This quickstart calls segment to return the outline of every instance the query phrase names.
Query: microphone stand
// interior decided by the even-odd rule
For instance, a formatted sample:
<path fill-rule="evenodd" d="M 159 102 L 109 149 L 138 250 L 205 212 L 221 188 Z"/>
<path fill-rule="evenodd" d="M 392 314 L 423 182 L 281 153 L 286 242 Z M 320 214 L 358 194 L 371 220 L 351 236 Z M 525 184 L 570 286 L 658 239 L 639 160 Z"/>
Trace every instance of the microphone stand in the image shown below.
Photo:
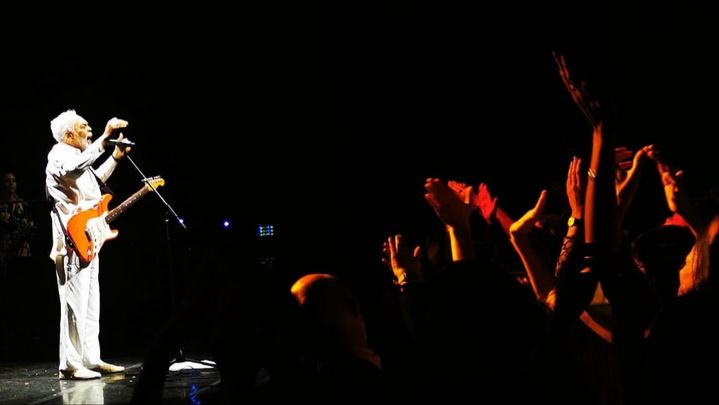
<path fill-rule="evenodd" d="M 187 230 L 187 227 L 175 211 L 164 198 L 159 192 L 151 183 L 148 178 L 129 155 L 130 154 L 125 154 L 125 156 L 138 172 L 142 177 L 142 181 L 146 183 L 150 188 L 158 197 L 166 207 L 168 213 L 171 213 L 174 217 L 176 221 L 183 229 Z M 166 221 L 167 223 L 169 220 L 169 214 Z"/>
<path fill-rule="evenodd" d="M 170 291 L 173 311 L 176 311 L 179 307 L 177 302 L 173 261 L 169 222 L 172 216 L 176 222 L 184 230 L 188 229 L 183 221 L 172 207 L 160 193 L 151 183 L 150 178 L 148 178 L 129 155 L 128 153 L 124 155 L 142 177 L 142 181 L 153 191 L 166 207 L 164 222 L 165 222 L 165 231 L 167 258 L 171 288 Z M 173 364 L 182 363 L 186 365 L 179 368 L 180 369 L 188 367 L 192 369 L 199 368 L 210 368 L 215 367 L 215 363 L 210 361 L 202 360 L 195 360 L 185 357 L 181 343 L 177 354 L 170 364 L 171 370 Z"/>

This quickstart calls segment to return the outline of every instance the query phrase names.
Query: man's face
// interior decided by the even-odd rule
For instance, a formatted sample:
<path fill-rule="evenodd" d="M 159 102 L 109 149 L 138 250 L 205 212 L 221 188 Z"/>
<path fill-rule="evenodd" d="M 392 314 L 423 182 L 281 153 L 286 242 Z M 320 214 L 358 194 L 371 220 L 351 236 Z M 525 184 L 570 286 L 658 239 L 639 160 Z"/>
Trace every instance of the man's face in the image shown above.
<path fill-rule="evenodd" d="M 85 119 L 81 118 L 75 123 L 72 133 L 66 134 L 66 143 L 83 151 L 88 147 L 91 141 L 92 135 L 92 130 L 88 123 Z"/>
<path fill-rule="evenodd" d="M 7 173 L 3 178 L 3 187 L 10 193 L 14 193 L 16 192 L 16 188 L 17 186 L 15 176 L 11 173 Z"/>

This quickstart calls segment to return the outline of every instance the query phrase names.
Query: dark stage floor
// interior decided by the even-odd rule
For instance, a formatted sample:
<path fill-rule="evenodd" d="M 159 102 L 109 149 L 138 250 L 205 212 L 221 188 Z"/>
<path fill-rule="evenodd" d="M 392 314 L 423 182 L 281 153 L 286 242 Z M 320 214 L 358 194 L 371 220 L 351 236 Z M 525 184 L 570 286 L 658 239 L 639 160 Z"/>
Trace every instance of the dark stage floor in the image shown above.
<path fill-rule="evenodd" d="M 140 357 L 121 359 L 106 359 L 109 361 L 126 367 L 126 374 L 107 375 L 100 379 L 85 381 L 74 381 L 58 380 L 57 363 L 43 362 L 26 362 L 0 363 L 0 404 L 121 404 L 130 402 L 142 365 Z M 219 373 L 216 368 L 202 369 L 193 369 L 188 368 L 178 371 L 169 371 L 165 383 L 162 404 L 212 404 L 219 403 Z"/>

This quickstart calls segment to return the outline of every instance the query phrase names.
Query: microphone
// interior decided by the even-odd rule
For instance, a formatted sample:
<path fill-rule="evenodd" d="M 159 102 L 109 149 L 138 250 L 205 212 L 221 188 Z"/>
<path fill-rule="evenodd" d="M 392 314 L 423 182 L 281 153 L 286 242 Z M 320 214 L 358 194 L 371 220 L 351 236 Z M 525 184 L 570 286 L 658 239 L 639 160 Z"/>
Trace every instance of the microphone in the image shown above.
<path fill-rule="evenodd" d="M 119 140 L 117 139 L 108 139 L 107 142 L 108 144 L 123 147 L 135 146 L 135 143 L 126 139 Z"/>

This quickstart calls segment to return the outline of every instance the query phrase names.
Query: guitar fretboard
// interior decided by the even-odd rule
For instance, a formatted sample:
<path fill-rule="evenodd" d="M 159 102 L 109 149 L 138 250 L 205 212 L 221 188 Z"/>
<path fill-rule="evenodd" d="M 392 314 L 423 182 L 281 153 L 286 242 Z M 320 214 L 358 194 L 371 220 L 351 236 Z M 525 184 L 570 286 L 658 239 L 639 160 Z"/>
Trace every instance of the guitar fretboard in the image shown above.
<path fill-rule="evenodd" d="M 121 204 L 113 209 L 109 212 L 105 219 L 106 223 L 110 223 L 114 220 L 128 208 L 150 191 L 150 187 L 146 186 L 136 192 Z"/>

